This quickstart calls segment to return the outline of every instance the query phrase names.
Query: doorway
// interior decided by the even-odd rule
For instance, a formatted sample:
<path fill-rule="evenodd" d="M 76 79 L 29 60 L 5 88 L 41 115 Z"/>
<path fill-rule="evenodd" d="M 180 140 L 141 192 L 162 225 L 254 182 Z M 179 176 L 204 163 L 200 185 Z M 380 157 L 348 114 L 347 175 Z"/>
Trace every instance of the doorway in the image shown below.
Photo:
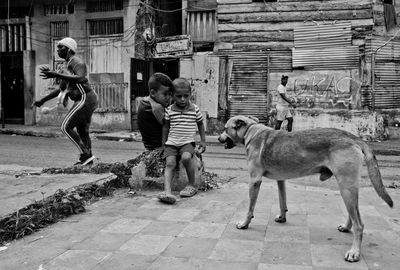
<path fill-rule="evenodd" d="M 4 110 L 4 115 L 5 123 L 14 124 L 24 124 L 24 85 L 23 62 L 23 52 L 12 52 L 8 53 L 0 53 L 1 71 L 1 106 Z"/>
<path fill-rule="evenodd" d="M 147 60 L 137 59 L 131 59 L 131 122 L 131 131 L 138 131 L 137 120 L 137 114 L 136 112 L 137 108 L 136 99 L 139 97 L 143 97 L 149 95 L 148 86 L 148 81 L 151 75 L 157 72 L 161 72 L 169 76 L 173 80 L 179 77 L 179 58 L 170 58 L 166 59 L 151 59 Z"/>

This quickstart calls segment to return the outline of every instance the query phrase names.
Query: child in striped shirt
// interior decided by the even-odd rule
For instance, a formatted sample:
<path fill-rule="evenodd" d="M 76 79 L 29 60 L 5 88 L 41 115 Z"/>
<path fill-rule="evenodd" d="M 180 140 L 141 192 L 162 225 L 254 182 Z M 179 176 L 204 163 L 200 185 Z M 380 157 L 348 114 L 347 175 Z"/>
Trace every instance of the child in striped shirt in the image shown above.
<path fill-rule="evenodd" d="M 195 178 L 195 165 L 192 158 L 195 152 L 195 145 L 196 125 L 198 128 L 201 140 L 199 144 L 199 152 L 204 152 L 206 148 L 205 139 L 205 130 L 203 122 L 203 117 L 197 105 L 190 102 L 191 94 L 191 87 L 189 82 L 183 78 L 178 78 L 173 81 L 174 88 L 172 96 L 174 103 L 166 109 L 165 118 L 163 129 L 164 155 L 166 159 L 164 192 L 158 194 L 159 201 L 172 204 L 176 202 L 176 197 L 172 194 L 171 187 L 171 183 L 174 171 L 177 164 L 177 156 L 180 155 L 182 163 L 185 167 L 188 178 L 188 184 L 180 193 L 180 197 L 190 197 L 196 194 L 198 189 L 194 186 Z"/>

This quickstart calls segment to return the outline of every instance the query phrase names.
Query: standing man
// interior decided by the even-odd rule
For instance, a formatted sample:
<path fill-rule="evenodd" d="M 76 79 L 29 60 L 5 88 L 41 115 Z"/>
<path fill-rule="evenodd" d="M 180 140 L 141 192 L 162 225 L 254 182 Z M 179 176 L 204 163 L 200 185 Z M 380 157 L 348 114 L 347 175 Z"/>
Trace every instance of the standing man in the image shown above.
<path fill-rule="evenodd" d="M 41 76 L 45 79 L 55 78 L 60 80 L 66 84 L 66 94 L 74 103 L 62 122 L 61 129 L 64 134 L 73 142 L 80 152 L 79 161 L 73 165 L 83 165 L 92 164 L 95 158 L 92 153 L 91 140 L 89 134 L 89 129 L 93 112 L 97 109 L 98 102 L 96 93 L 91 88 L 87 76 L 87 68 L 83 60 L 75 55 L 77 48 L 77 44 L 74 39 L 67 37 L 58 42 L 57 49 L 58 56 L 66 60 L 65 72 L 59 73 L 48 68 L 41 68 Z M 34 102 L 33 105 L 38 107 L 42 106 L 45 102 L 58 96 L 61 90 L 57 89 L 46 96 L 39 100 Z"/>
<path fill-rule="evenodd" d="M 275 126 L 275 130 L 279 130 L 281 127 L 282 123 L 286 118 L 288 121 L 287 128 L 288 132 L 292 132 L 293 121 L 293 117 L 289 109 L 289 105 L 293 107 L 294 108 L 296 108 L 296 106 L 292 100 L 286 96 L 286 87 L 288 80 L 288 76 L 284 75 L 282 75 L 281 80 L 281 84 L 278 86 L 277 91 L 276 105 L 277 113 L 277 122 Z"/>

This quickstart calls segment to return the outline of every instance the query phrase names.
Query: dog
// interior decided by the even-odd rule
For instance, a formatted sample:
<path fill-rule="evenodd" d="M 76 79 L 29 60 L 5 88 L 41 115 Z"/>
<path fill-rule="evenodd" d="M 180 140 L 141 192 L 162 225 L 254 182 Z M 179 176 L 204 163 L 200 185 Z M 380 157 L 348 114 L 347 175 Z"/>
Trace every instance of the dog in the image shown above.
<path fill-rule="evenodd" d="M 383 185 L 379 168 L 375 156 L 369 146 L 363 141 L 349 132 L 333 128 L 321 128 L 292 132 L 276 130 L 259 123 L 257 118 L 242 116 L 236 116 L 229 119 L 225 125 L 225 129 L 218 139 L 228 150 L 238 144 L 244 144 L 250 177 L 249 188 L 249 208 L 245 220 L 236 224 L 237 229 L 247 229 L 253 217 L 254 210 L 263 176 L 268 178 L 277 180 L 279 194 L 280 214 L 274 221 L 281 223 L 286 222 L 286 215 L 287 209 L 285 184 L 284 180 L 316 174 L 320 174 L 320 180 L 324 181 L 335 175 L 343 199 L 348 212 L 347 222 L 338 226 L 339 232 L 349 232 L 352 227 L 354 236 L 352 245 L 345 255 L 345 260 L 349 262 L 359 262 L 362 237 L 364 225 L 361 220 L 358 204 L 358 195 L 360 176 L 364 158 L 367 166 L 369 177 L 376 192 L 389 206 L 393 208 L 393 202 Z"/>

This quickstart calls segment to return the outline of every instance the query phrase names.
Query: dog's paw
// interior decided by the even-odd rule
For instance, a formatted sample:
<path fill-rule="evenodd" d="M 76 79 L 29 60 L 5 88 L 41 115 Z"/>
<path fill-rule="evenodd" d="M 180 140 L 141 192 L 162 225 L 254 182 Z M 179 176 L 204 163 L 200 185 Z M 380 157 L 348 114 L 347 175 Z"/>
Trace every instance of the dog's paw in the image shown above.
<path fill-rule="evenodd" d="M 336 228 L 341 232 L 345 232 L 346 233 L 350 232 L 350 229 L 345 226 L 347 225 L 341 224 Z"/>
<path fill-rule="evenodd" d="M 280 216 L 278 216 L 275 218 L 275 222 L 280 223 L 286 223 L 286 218 L 279 215 Z"/>
<path fill-rule="evenodd" d="M 236 224 L 236 228 L 239 229 L 248 229 L 249 225 L 249 222 L 245 221 L 241 222 L 237 222 Z"/>
<path fill-rule="evenodd" d="M 345 256 L 345 260 L 349 262 L 356 262 L 360 260 L 360 254 L 359 250 L 358 250 L 351 248 L 350 250 L 346 252 Z"/>

